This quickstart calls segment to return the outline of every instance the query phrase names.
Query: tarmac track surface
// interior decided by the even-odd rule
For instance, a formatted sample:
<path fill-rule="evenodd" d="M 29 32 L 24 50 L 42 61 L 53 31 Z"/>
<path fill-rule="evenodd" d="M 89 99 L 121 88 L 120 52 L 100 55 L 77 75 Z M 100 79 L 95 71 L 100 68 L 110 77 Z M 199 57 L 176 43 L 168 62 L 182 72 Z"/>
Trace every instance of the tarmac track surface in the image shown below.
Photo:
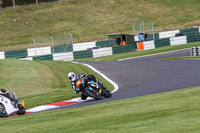
<path fill-rule="evenodd" d="M 58 108 L 57 109 L 77 107 L 90 105 L 115 100 L 133 97 L 141 96 L 151 94 L 164 92 L 196 86 L 200 86 L 200 60 L 194 59 L 170 60 L 154 60 L 156 59 L 174 57 L 189 56 L 189 49 L 184 50 L 156 55 L 137 58 L 130 59 L 122 61 L 99 61 L 81 62 L 92 66 L 112 80 L 119 85 L 119 90 L 113 94 L 111 98 L 104 99 L 100 100 L 93 100 L 66 106 Z"/>

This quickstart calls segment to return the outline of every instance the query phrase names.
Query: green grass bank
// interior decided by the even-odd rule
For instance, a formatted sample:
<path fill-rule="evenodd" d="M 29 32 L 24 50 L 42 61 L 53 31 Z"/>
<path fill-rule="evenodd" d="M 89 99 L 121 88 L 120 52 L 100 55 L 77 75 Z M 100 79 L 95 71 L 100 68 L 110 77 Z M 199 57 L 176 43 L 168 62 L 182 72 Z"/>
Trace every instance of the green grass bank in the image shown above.
<path fill-rule="evenodd" d="M 60 2 L 43 3 L 38 6 L 18 6 L 16 10 L 14 10 L 10 7 L 0 11 L 0 50 L 4 51 L 9 50 L 21 49 L 29 47 L 34 47 L 32 39 L 45 38 L 56 35 L 62 35 L 68 33 L 72 33 L 74 38 L 74 42 L 82 42 L 98 40 L 107 39 L 107 34 L 117 34 L 119 33 L 132 34 L 132 24 L 136 22 L 141 23 L 142 19 L 146 23 L 155 23 L 154 27 L 156 32 L 177 29 L 185 29 L 200 24 L 200 14 L 199 16 L 200 8 L 200 1 L 198 0 L 151 0 L 112 0 L 107 1 L 105 0 L 86 0 L 82 1 L 78 0 L 71 1 L 59 3 Z"/>
<path fill-rule="evenodd" d="M 108 89 L 113 90 L 113 86 L 99 75 L 87 67 L 80 64 L 75 64 L 70 62 L 58 61 L 26 61 L 11 59 L 5 60 L 0 60 L 0 88 L 4 88 L 10 91 L 10 92 L 15 91 L 17 94 L 20 100 L 24 100 L 27 108 L 35 107 L 36 106 L 55 102 L 59 101 L 68 100 L 76 97 L 80 97 L 80 95 L 75 94 L 71 86 L 70 81 L 67 76 L 69 72 L 73 71 L 77 74 L 86 72 L 94 75 L 108 87 Z"/>

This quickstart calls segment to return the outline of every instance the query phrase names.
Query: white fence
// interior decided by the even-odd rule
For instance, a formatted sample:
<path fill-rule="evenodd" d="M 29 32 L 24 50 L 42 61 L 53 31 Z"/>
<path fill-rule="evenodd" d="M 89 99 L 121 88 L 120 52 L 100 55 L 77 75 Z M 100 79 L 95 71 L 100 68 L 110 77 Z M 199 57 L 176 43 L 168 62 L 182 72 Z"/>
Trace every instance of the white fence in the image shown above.
<path fill-rule="evenodd" d="M 108 47 L 106 48 L 95 49 L 91 50 L 93 51 L 93 58 L 98 57 L 105 56 L 112 55 L 112 47 Z"/>
<path fill-rule="evenodd" d="M 28 56 L 33 56 L 44 55 L 51 54 L 51 47 L 50 46 L 46 47 L 32 48 L 28 49 Z"/>
<path fill-rule="evenodd" d="M 181 37 L 176 37 L 170 38 L 170 44 L 173 45 L 187 44 L 187 37 L 185 36 L 179 36 Z"/>
<path fill-rule="evenodd" d="M 137 41 L 139 41 L 139 36 L 134 36 L 134 40 Z"/>
<path fill-rule="evenodd" d="M 59 53 L 53 54 L 53 60 L 56 61 L 61 61 L 62 60 L 67 61 L 74 60 L 73 52 L 69 52 L 65 53 Z"/>
<path fill-rule="evenodd" d="M 5 59 L 5 52 L 3 51 L 1 52 L 0 53 L 0 59 Z"/>
<path fill-rule="evenodd" d="M 86 42 L 84 43 L 77 43 L 73 44 L 73 51 L 77 51 L 86 50 L 90 48 L 96 47 L 96 42 Z"/>
<path fill-rule="evenodd" d="M 161 32 L 159 33 L 159 37 L 160 39 L 167 38 L 175 37 L 175 33 L 176 34 L 181 32 L 178 30 L 172 30 L 174 31 Z"/>
<path fill-rule="evenodd" d="M 154 49 L 155 48 L 155 44 L 154 41 L 145 41 L 147 42 L 143 42 L 144 48 L 144 50 Z"/>

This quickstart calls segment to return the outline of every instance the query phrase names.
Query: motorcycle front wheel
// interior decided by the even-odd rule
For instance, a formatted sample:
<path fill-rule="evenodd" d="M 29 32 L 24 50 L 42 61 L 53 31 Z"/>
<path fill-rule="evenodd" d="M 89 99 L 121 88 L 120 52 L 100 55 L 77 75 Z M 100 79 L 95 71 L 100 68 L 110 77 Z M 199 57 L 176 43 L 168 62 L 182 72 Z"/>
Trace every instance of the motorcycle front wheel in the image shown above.
<path fill-rule="evenodd" d="M 8 117 L 8 115 L 6 111 L 5 107 L 1 102 L 0 105 L 0 117 Z"/>
<path fill-rule="evenodd" d="M 109 90 L 105 89 L 104 91 L 103 89 L 103 94 L 105 98 L 109 98 L 113 95 L 112 94 Z"/>
<path fill-rule="evenodd" d="M 18 107 L 19 109 L 17 113 L 19 115 L 23 115 L 27 112 L 26 111 L 25 107 L 20 104 L 18 104 Z"/>
<path fill-rule="evenodd" d="M 87 89 L 86 88 L 85 92 L 87 95 L 97 100 L 100 100 L 101 98 L 101 97 L 100 93 L 93 90 Z"/>

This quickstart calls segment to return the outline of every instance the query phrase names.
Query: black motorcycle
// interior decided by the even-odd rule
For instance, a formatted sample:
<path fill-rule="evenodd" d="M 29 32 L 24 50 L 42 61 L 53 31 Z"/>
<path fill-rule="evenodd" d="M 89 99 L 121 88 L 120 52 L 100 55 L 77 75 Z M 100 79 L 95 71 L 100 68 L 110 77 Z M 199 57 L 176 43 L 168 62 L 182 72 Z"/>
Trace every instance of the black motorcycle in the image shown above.
<path fill-rule="evenodd" d="M 82 80 L 78 83 L 84 84 L 85 86 L 83 90 L 82 88 L 82 93 L 87 96 L 91 97 L 97 100 L 100 100 L 102 97 L 109 98 L 112 96 L 111 92 L 105 87 L 104 87 L 102 83 L 98 81 L 94 75 L 90 75 L 86 76 L 86 79 L 80 79 Z M 86 82 L 88 83 L 85 83 Z"/>

